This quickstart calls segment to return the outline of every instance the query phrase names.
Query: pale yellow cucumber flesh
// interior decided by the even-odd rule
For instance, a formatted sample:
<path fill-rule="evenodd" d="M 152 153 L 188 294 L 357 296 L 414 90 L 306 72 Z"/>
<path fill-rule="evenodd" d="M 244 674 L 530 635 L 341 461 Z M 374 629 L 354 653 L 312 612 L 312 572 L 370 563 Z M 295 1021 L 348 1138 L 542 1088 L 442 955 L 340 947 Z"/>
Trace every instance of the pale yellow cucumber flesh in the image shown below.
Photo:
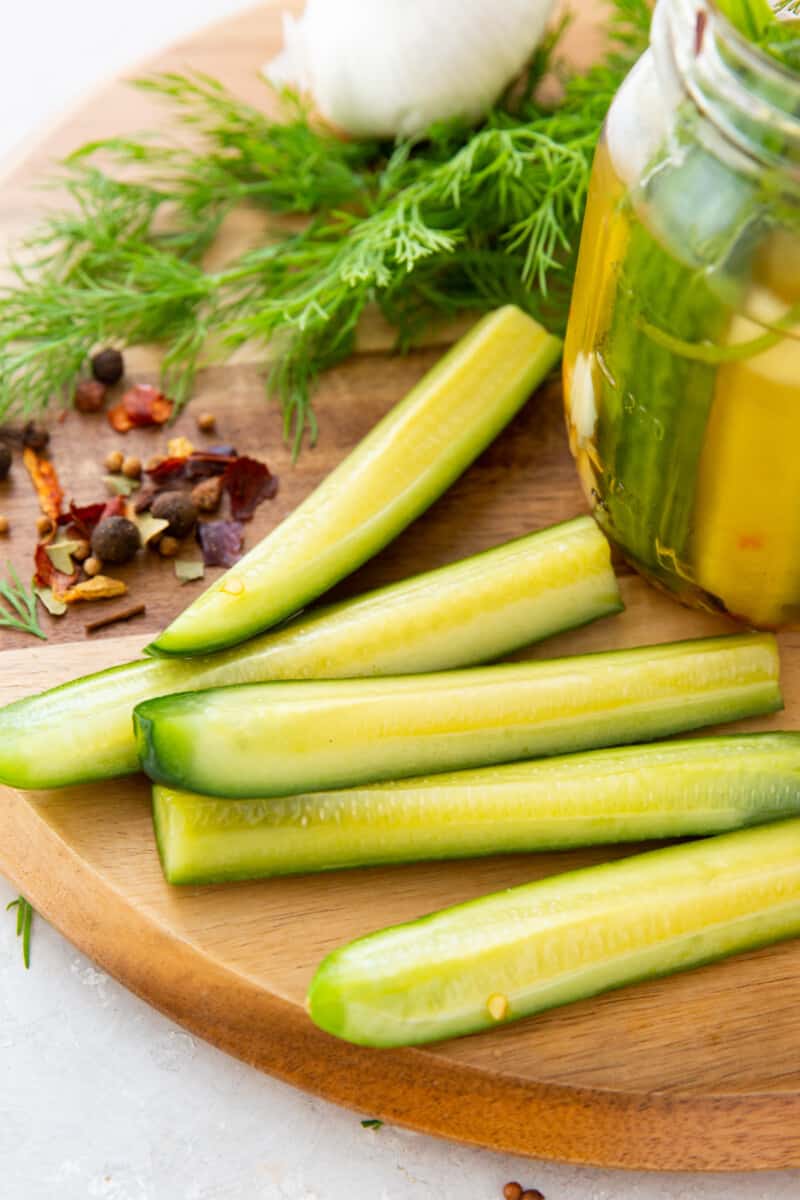
<path fill-rule="evenodd" d="M 330 789 L 649 739 L 718 722 L 774 711 L 781 705 L 776 641 L 771 635 L 746 634 L 533 663 L 526 662 L 401 678 L 273 683 L 170 696 L 143 702 L 135 711 L 138 751 L 145 770 L 155 781 L 188 790 L 223 796 L 269 796 Z"/>
<path fill-rule="evenodd" d="M 580 517 L 449 565 L 299 617 L 278 629 L 222 654 L 188 660 L 149 659 L 92 675 L 0 709 L 0 780 L 17 787 L 46 788 L 110 778 L 139 768 L 132 718 L 134 706 L 151 697 L 180 691 L 276 679 L 330 678 L 414 673 L 445 669 L 495 659 L 529 643 L 622 609 L 607 542 L 590 517 Z"/>
<path fill-rule="evenodd" d="M 796 818 L 636 856 L 517 887 L 364 937 L 329 954 L 315 973 L 309 993 L 309 1012 L 319 1027 L 348 1041 L 371 1046 L 414 1045 L 474 1032 L 643 979 L 670 974 L 750 948 L 800 934 L 800 819 Z"/>
<path fill-rule="evenodd" d="M 440 496 L 501 430 L 557 362 L 562 343 L 516 307 L 507 305 L 484 318 L 455 346 L 288 518 L 187 608 L 148 649 L 161 655 L 194 655 L 224 649 L 280 622 L 320 595 L 383 547 Z"/>
<path fill-rule="evenodd" d="M 154 824 L 164 873 L 170 883 L 201 884 L 378 864 L 556 849 L 619 842 L 713 834 L 800 813 L 800 733 L 783 732 L 686 740 L 607 750 L 365 786 L 361 788 L 276 798 L 220 799 L 158 786 L 153 789 Z"/>

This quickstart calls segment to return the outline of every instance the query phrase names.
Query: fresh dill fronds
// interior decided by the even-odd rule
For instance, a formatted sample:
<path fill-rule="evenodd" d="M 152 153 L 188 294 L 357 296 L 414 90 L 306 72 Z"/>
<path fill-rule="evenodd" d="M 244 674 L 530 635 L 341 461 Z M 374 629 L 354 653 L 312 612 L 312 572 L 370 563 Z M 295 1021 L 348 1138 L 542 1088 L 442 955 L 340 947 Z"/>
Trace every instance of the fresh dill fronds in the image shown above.
<path fill-rule="evenodd" d="M 423 328 L 455 314 L 514 301 L 557 331 L 564 328 L 594 147 L 612 97 L 647 40 L 651 12 L 647 0 L 613 0 L 610 51 L 587 73 L 565 77 L 562 102 L 547 108 L 537 99 L 540 82 L 553 69 L 562 25 L 539 47 L 522 79 L 507 91 L 476 129 L 456 120 L 435 125 L 424 136 L 398 144 L 342 140 L 315 125 L 300 101 L 285 95 L 286 119 L 280 123 L 236 98 L 208 76 L 165 75 L 137 84 L 169 103 L 177 119 L 174 139 L 114 139 L 85 146 L 68 160 L 64 179 L 70 207 L 50 215 L 24 244 L 12 286 L 0 290 L 0 419 L 13 410 L 29 413 L 65 396 L 90 351 L 99 344 L 161 343 L 165 386 L 179 407 L 189 396 L 197 366 L 225 356 L 247 339 L 269 345 L 269 388 L 282 402 L 286 433 L 297 454 L 305 431 L 316 435 L 311 396 L 318 374 L 353 351 L 358 321 L 366 306 L 376 304 L 396 331 L 398 347 L 413 345 Z M 303 230 L 271 229 L 262 247 L 210 272 L 202 263 L 226 216 L 241 203 L 307 218 Z"/>
<path fill-rule="evenodd" d="M 30 950 L 32 921 L 34 910 L 28 901 L 21 894 L 17 899 L 10 902 L 6 907 L 6 912 L 16 908 L 17 912 L 16 919 L 16 936 L 22 939 L 22 952 L 25 969 L 30 969 Z"/>
<path fill-rule="evenodd" d="M 0 626 L 15 629 L 46 641 L 46 635 L 39 624 L 36 605 L 36 596 L 33 590 L 24 586 L 10 562 L 7 566 L 10 578 L 4 580 L 0 579 L 0 596 L 9 605 L 8 609 L 0 608 Z"/>

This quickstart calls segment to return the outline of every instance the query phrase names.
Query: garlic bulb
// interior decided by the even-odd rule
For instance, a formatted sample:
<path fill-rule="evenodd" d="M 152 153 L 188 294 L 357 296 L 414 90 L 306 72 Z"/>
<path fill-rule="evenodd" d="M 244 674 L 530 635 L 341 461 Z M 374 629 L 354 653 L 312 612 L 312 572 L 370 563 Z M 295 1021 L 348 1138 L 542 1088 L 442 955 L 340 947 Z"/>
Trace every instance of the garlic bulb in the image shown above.
<path fill-rule="evenodd" d="M 309 0 L 300 19 L 284 14 L 284 49 L 264 70 L 271 82 L 311 94 L 323 118 L 353 136 L 413 136 L 434 121 L 455 116 L 477 119 L 521 69 L 544 32 L 555 0 Z"/>

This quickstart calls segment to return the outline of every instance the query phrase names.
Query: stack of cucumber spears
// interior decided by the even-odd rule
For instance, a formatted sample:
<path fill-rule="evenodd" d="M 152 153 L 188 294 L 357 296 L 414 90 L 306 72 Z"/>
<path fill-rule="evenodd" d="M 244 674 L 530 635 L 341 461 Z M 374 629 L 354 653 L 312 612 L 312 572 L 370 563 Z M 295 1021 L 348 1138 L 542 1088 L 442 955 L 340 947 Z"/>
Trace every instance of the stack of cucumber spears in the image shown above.
<path fill-rule="evenodd" d="M 310 1015 L 322 1027 L 353 1042 L 384 1046 L 420 1043 L 478 1030 L 646 976 L 663 974 L 800 932 L 800 816 L 800 785 L 800 734 L 777 733 L 628 745 L 781 708 L 776 640 L 769 634 L 744 634 L 545 661 L 479 666 L 547 636 L 622 610 L 607 544 L 590 517 L 582 517 L 352 600 L 302 613 L 302 609 L 384 546 L 432 503 L 502 429 L 560 357 L 560 343 L 520 311 L 508 306 L 484 318 L 286 521 L 196 600 L 149 648 L 152 656 L 15 703 L 0 711 L 0 779 L 19 788 L 48 788 L 111 778 L 143 767 L 152 780 L 155 833 L 167 881 L 196 884 L 362 865 L 696 835 L 720 835 L 521 886 L 370 935 L 334 951 L 317 970 L 309 994 Z"/>

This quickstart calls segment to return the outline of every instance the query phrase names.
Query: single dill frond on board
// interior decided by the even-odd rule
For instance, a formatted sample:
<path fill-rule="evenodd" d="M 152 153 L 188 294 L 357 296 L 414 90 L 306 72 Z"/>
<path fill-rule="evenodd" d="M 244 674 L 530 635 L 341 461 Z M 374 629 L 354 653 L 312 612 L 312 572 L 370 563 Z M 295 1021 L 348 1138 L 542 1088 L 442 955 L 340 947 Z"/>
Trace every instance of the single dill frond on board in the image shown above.
<path fill-rule="evenodd" d="M 22 939 L 22 952 L 25 969 L 30 969 L 30 954 L 32 919 L 34 911 L 31 905 L 21 894 L 17 899 L 7 903 L 6 912 L 16 908 L 16 936 Z"/>
<path fill-rule="evenodd" d="M 425 136 L 399 145 L 341 140 L 314 124 L 302 104 L 285 96 L 289 111 L 283 124 L 240 101 L 207 76 L 166 75 L 138 84 L 166 100 L 198 141 L 113 139 L 84 147 L 66 164 L 70 211 L 51 215 L 29 240 L 14 283 L 0 292 L 0 418 L 13 410 L 31 412 L 64 397 L 87 355 L 98 343 L 160 342 L 165 348 L 164 383 L 179 407 L 188 397 L 200 359 L 223 357 L 247 339 L 269 344 L 269 388 L 281 399 L 287 436 L 298 452 L 305 429 L 316 434 L 310 395 L 319 373 L 352 352 L 359 318 L 367 305 L 377 304 L 396 330 L 398 347 L 411 346 L 424 326 L 458 313 L 514 301 L 558 331 L 564 327 L 593 152 L 609 103 L 631 64 L 646 44 L 650 13 L 646 0 L 613 0 L 612 46 L 598 67 L 566 79 L 562 103 L 554 108 L 541 107 L 535 92 L 557 55 L 558 31 L 539 48 L 520 84 L 506 92 L 477 129 L 456 121 L 434 126 Z M 244 201 L 271 211 L 312 216 L 302 234 L 278 232 L 263 247 L 212 273 L 203 270 L 202 259 L 231 209 Z M 138 182 L 127 181 L 133 166 Z"/>
<path fill-rule="evenodd" d="M 0 580 L 0 596 L 8 606 L 8 609 L 0 605 L 0 627 L 10 628 L 46 640 L 46 635 L 41 628 L 38 620 L 35 593 L 23 585 L 16 571 L 11 564 L 7 564 L 9 578 Z"/>

